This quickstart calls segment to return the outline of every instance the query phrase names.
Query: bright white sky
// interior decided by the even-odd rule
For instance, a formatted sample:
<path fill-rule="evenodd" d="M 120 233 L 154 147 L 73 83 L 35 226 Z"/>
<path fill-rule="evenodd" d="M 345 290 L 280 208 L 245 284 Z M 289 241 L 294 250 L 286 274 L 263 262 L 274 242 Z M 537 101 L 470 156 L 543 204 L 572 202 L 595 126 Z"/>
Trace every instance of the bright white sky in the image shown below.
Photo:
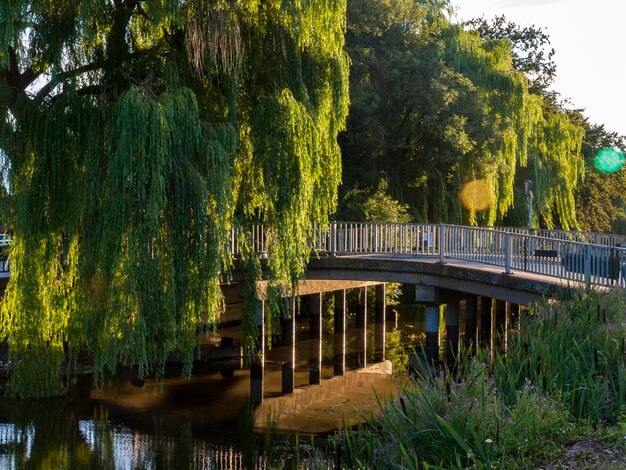
<path fill-rule="evenodd" d="M 572 103 L 570 107 L 585 109 L 584 114 L 592 123 L 603 124 L 607 130 L 626 134 L 626 1 L 622 0 L 451 0 L 457 8 L 457 14 L 460 20 L 483 16 L 488 19 L 504 13 L 508 20 L 523 26 L 534 25 L 544 28 L 550 37 L 552 47 L 556 50 L 557 77 L 552 87 L 564 98 L 569 98 Z"/>

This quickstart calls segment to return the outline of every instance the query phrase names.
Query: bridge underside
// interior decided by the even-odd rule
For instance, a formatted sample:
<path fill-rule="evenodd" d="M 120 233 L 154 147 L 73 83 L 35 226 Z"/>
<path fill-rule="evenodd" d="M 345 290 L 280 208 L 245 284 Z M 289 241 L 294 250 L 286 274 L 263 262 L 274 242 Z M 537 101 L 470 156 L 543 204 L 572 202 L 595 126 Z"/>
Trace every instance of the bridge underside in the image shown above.
<path fill-rule="evenodd" d="M 369 256 L 324 257 L 311 260 L 306 273 L 307 280 L 346 281 L 393 282 L 445 289 L 473 295 L 484 296 L 526 306 L 540 301 L 545 297 L 551 298 L 558 293 L 571 291 L 575 286 L 560 283 L 558 280 L 526 273 L 505 274 L 497 267 L 473 266 L 469 263 L 451 262 L 443 264 L 437 263 L 435 258 L 426 259 L 413 257 L 399 258 L 396 254 L 393 259 L 379 255 Z"/>

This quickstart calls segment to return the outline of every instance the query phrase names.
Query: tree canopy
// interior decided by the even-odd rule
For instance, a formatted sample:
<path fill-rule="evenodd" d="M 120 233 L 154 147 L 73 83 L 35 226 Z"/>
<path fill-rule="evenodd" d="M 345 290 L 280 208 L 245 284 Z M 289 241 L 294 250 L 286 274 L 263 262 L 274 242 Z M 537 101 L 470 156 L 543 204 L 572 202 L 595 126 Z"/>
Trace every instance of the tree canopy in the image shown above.
<path fill-rule="evenodd" d="M 344 189 L 347 194 L 354 187 L 373 191 L 379 178 L 388 178 L 390 194 L 402 204 L 408 204 L 413 217 L 418 221 L 491 224 L 523 220 L 527 209 L 523 189 L 523 179 L 533 179 L 539 204 L 536 222 L 546 227 L 577 228 L 573 191 L 583 170 L 580 152 L 584 130 L 577 120 L 531 89 L 525 71 L 518 69 L 520 60 L 509 36 L 491 37 L 448 20 L 448 1 L 378 0 L 351 0 L 348 4 L 346 47 L 352 61 L 350 87 L 351 105 L 347 128 L 341 139 L 344 161 Z M 460 205 L 459 194 L 464 185 L 477 180 L 484 182 L 485 197 L 492 202 L 484 212 Z M 545 64 L 550 75 L 550 54 L 546 57 L 529 54 L 531 63 Z M 544 46 L 544 36 L 539 35 L 528 47 Z"/>
<path fill-rule="evenodd" d="M 228 277 L 231 261 L 228 245 L 231 230 L 238 231 L 245 261 L 252 276 L 258 273 L 258 261 L 245 237 L 253 223 L 266 224 L 270 284 L 300 277 L 309 253 L 307 240 L 315 223 L 324 224 L 336 201 L 342 166 L 336 136 L 344 127 L 347 110 L 348 61 L 344 52 L 345 0 L 297 2 L 182 0 L 0 0 L 0 146 L 6 183 L 2 196 L 1 219 L 12 230 L 11 277 L 0 317 L 0 340 L 8 340 L 14 367 L 8 390 L 10 394 L 37 396 L 57 393 L 64 387 L 58 373 L 66 348 L 72 358 L 81 346 L 93 352 L 96 376 L 115 369 L 119 361 L 139 367 L 140 374 L 161 373 L 169 352 L 179 351 L 189 373 L 201 328 L 213 324 L 222 300 L 218 282 Z"/>
<path fill-rule="evenodd" d="M 593 125 L 585 121 L 586 132 L 583 147 L 583 153 L 586 164 L 585 178 L 577 188 L 576 193 L 576 204 L 580 208 L 579 217 L 581 228 L 588 231 L 617 233 L 626 234 L 626 165 L 611 173 L 602 172 L 594 165 L 594 161 L 600 151 L 604 149 L 626 149 L 626 137 L 606 130 L 603 125 Z"/>

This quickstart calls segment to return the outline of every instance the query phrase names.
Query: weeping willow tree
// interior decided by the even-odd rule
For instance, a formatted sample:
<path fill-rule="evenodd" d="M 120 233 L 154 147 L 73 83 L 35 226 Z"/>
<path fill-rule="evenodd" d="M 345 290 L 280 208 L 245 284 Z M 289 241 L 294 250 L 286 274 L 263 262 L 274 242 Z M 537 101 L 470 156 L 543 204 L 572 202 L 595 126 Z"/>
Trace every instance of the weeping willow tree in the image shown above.
<path fill-rule="evenodd" d="M 0 101 L 1 105 L 0 146 L 4 172 L 0 218 L 12 231 L 11 276 L 0 314 L 0 340 L 8 341 L 14 368 L 8 391 L 15 396 L 45 396 L 63 391 L 59 368 L 83 347 L 93 353 L 96 376 L 115 371 L 120 362 L 137 366 L 141 375 L 162 373 L 167 356 L 178 350 L 189 374 L 202 329 L 213 324 L 223 301 L 218 283 L 228 277 L 231 261 L 228 249 L 231 230 L 241 232 L 244 260 L 254 281 L 261 273 L 248 236 L 253 223 L 265 223 L 269 253 L 268 274 L 272 287 L 301 277 L 309 252 L 306 242 L 315 223 L 324 224 L 335 205 L 342 166 L 336 136 L 343 129 L 347 111 L 347 59 L 343 51 L 345 2 L 341 0 L 284 1 L 280 2 L 203 0 L 0 0 Z"/>
<path fill-rule="evenodd" d="M 347 193 L 353 188 L 375 188 L 381 176 L 388 179 L 391 195 L 411 208 L 413 217 L 418 221 L 482 224 L 491 225 L 526 213 L 523 179 L 532 179 L 541 202 L 537 212 L 542 225 L 572 228 L 577 225 L 572 193 L 582 171 L 581 155 L 582 127 L 566 113 L 556 107 L 543 96 L 530 91 L 528 77 L 516 67 L 513 45 L 506 37 L 486 38 L 462 25 L 451 22 L 450 3 L 445 0 L 352 0 L 348 5 L 347 49 L 351 57 L 351 107 L 346 134 L 342 138 Z M 484 181 L 482 198 L 491 202 L 485 210 L 461 206 L 459 195 L 465 185 L 474 181 Z"/>

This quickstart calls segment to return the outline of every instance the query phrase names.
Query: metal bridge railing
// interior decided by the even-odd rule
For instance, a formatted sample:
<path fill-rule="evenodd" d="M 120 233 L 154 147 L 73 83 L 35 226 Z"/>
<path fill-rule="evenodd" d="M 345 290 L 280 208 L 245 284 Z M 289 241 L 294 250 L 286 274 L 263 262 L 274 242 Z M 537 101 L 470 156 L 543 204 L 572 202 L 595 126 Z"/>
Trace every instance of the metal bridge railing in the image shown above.
<path fill-rule="evenodd" d="M 495 230 L 525 235 L 532 235 L 540 237 L 560 240 L 584 242 L 597 245 L 614 246 L 626 246 L 626 235 L 611 234 L 592 232 L 572 231 L 548 229 L 517 227 L 492 227 Z"/>
<path fill-rule="evenodd" d="M 315 227 L 310 243 L 313 252 L 334 255 L 365 254 L 399 254 L 437 257 L 442 264 L 448 259 L 464 260 L 503 268 L 505 273 L 510 273 L 514 270 L 549 276 L 581 283 L 589 288 L 593 285 L 626 287 L 626 237 L 619 235 L 518 228 L 492 228 L 437 224 L 361 222 L 331 222 L 328 227 Z M 251 249 L 261 257 L 267 256 L 267 235 L 262 225 L 255 225 L 247 239 Z M 9 273 L 11 260 L 5 255 L 12 243 L 7 233 L 0 238 L 0 273 Z M 242 235 L 233 229 L 228 248 L 234 257 L 240 257 L 242 249 Z"/>
<path fill-rule="evenodd" d="M 548 236 L 539 236 L 516 229 L 508 229 L 461 226 L 442 224 L 412 224 L 365 222 L 332 222 L 327 230 L 316 230 L 314 249 L 318 252 L 326 252 L 332 255 L 367 254 L 407 254 L 436 256 L 441 263 L 449 259 L 459 259 L 503 268 L 506 274 L 515 270 L 544 275 L 582 283 L 589 289 L 592 285 L 626 287 L 626 246 L 621 247 L 622 236 L 597 234 L 594 240 L 610 243 L 606 245 L 567 239 L 576 237 L 565 231 L 536 231 Z M 591 234 L 582 234 L 580 238 L 587 237 Z"/>
<path fill-rule="evenodd" d="M 445 242 L 442 258 L 459 259 L 503 267 L 506 274 L 516 270 L 539 274 L 582 283 L 589 289 L 592 285 L 611 287 L 617 285 L 626 288 L 626 248 L 573 241 L 483 228 L 455 226 L 445 225 L 443 229 Z"/>
<path fill-rule="evenodd" d="M 626 236 L 517 228 L 491 228 L 436 224 L 362 222 L 331 222 L 327 228 L 316 227 L 311 242 L 313 252 L 334 255 L 367 254 L 405 254 L 437 257 L 442 264 L 448 259 L 464 260 L 503 268 L 505 273 L 510 273 L 514 270 L 549 276 L 584 284 L 588 289 L 593 285 L 626 287 Z M 266 253 L 266 238 L 263 226 L 254 226 L 251 241 L 254 251 L 262 255 Z M 238 256 L 236 237 L 233 231 L 230 251 L 234 256 Z M 597 243 L 585 242 L 586 238 Z"/>

